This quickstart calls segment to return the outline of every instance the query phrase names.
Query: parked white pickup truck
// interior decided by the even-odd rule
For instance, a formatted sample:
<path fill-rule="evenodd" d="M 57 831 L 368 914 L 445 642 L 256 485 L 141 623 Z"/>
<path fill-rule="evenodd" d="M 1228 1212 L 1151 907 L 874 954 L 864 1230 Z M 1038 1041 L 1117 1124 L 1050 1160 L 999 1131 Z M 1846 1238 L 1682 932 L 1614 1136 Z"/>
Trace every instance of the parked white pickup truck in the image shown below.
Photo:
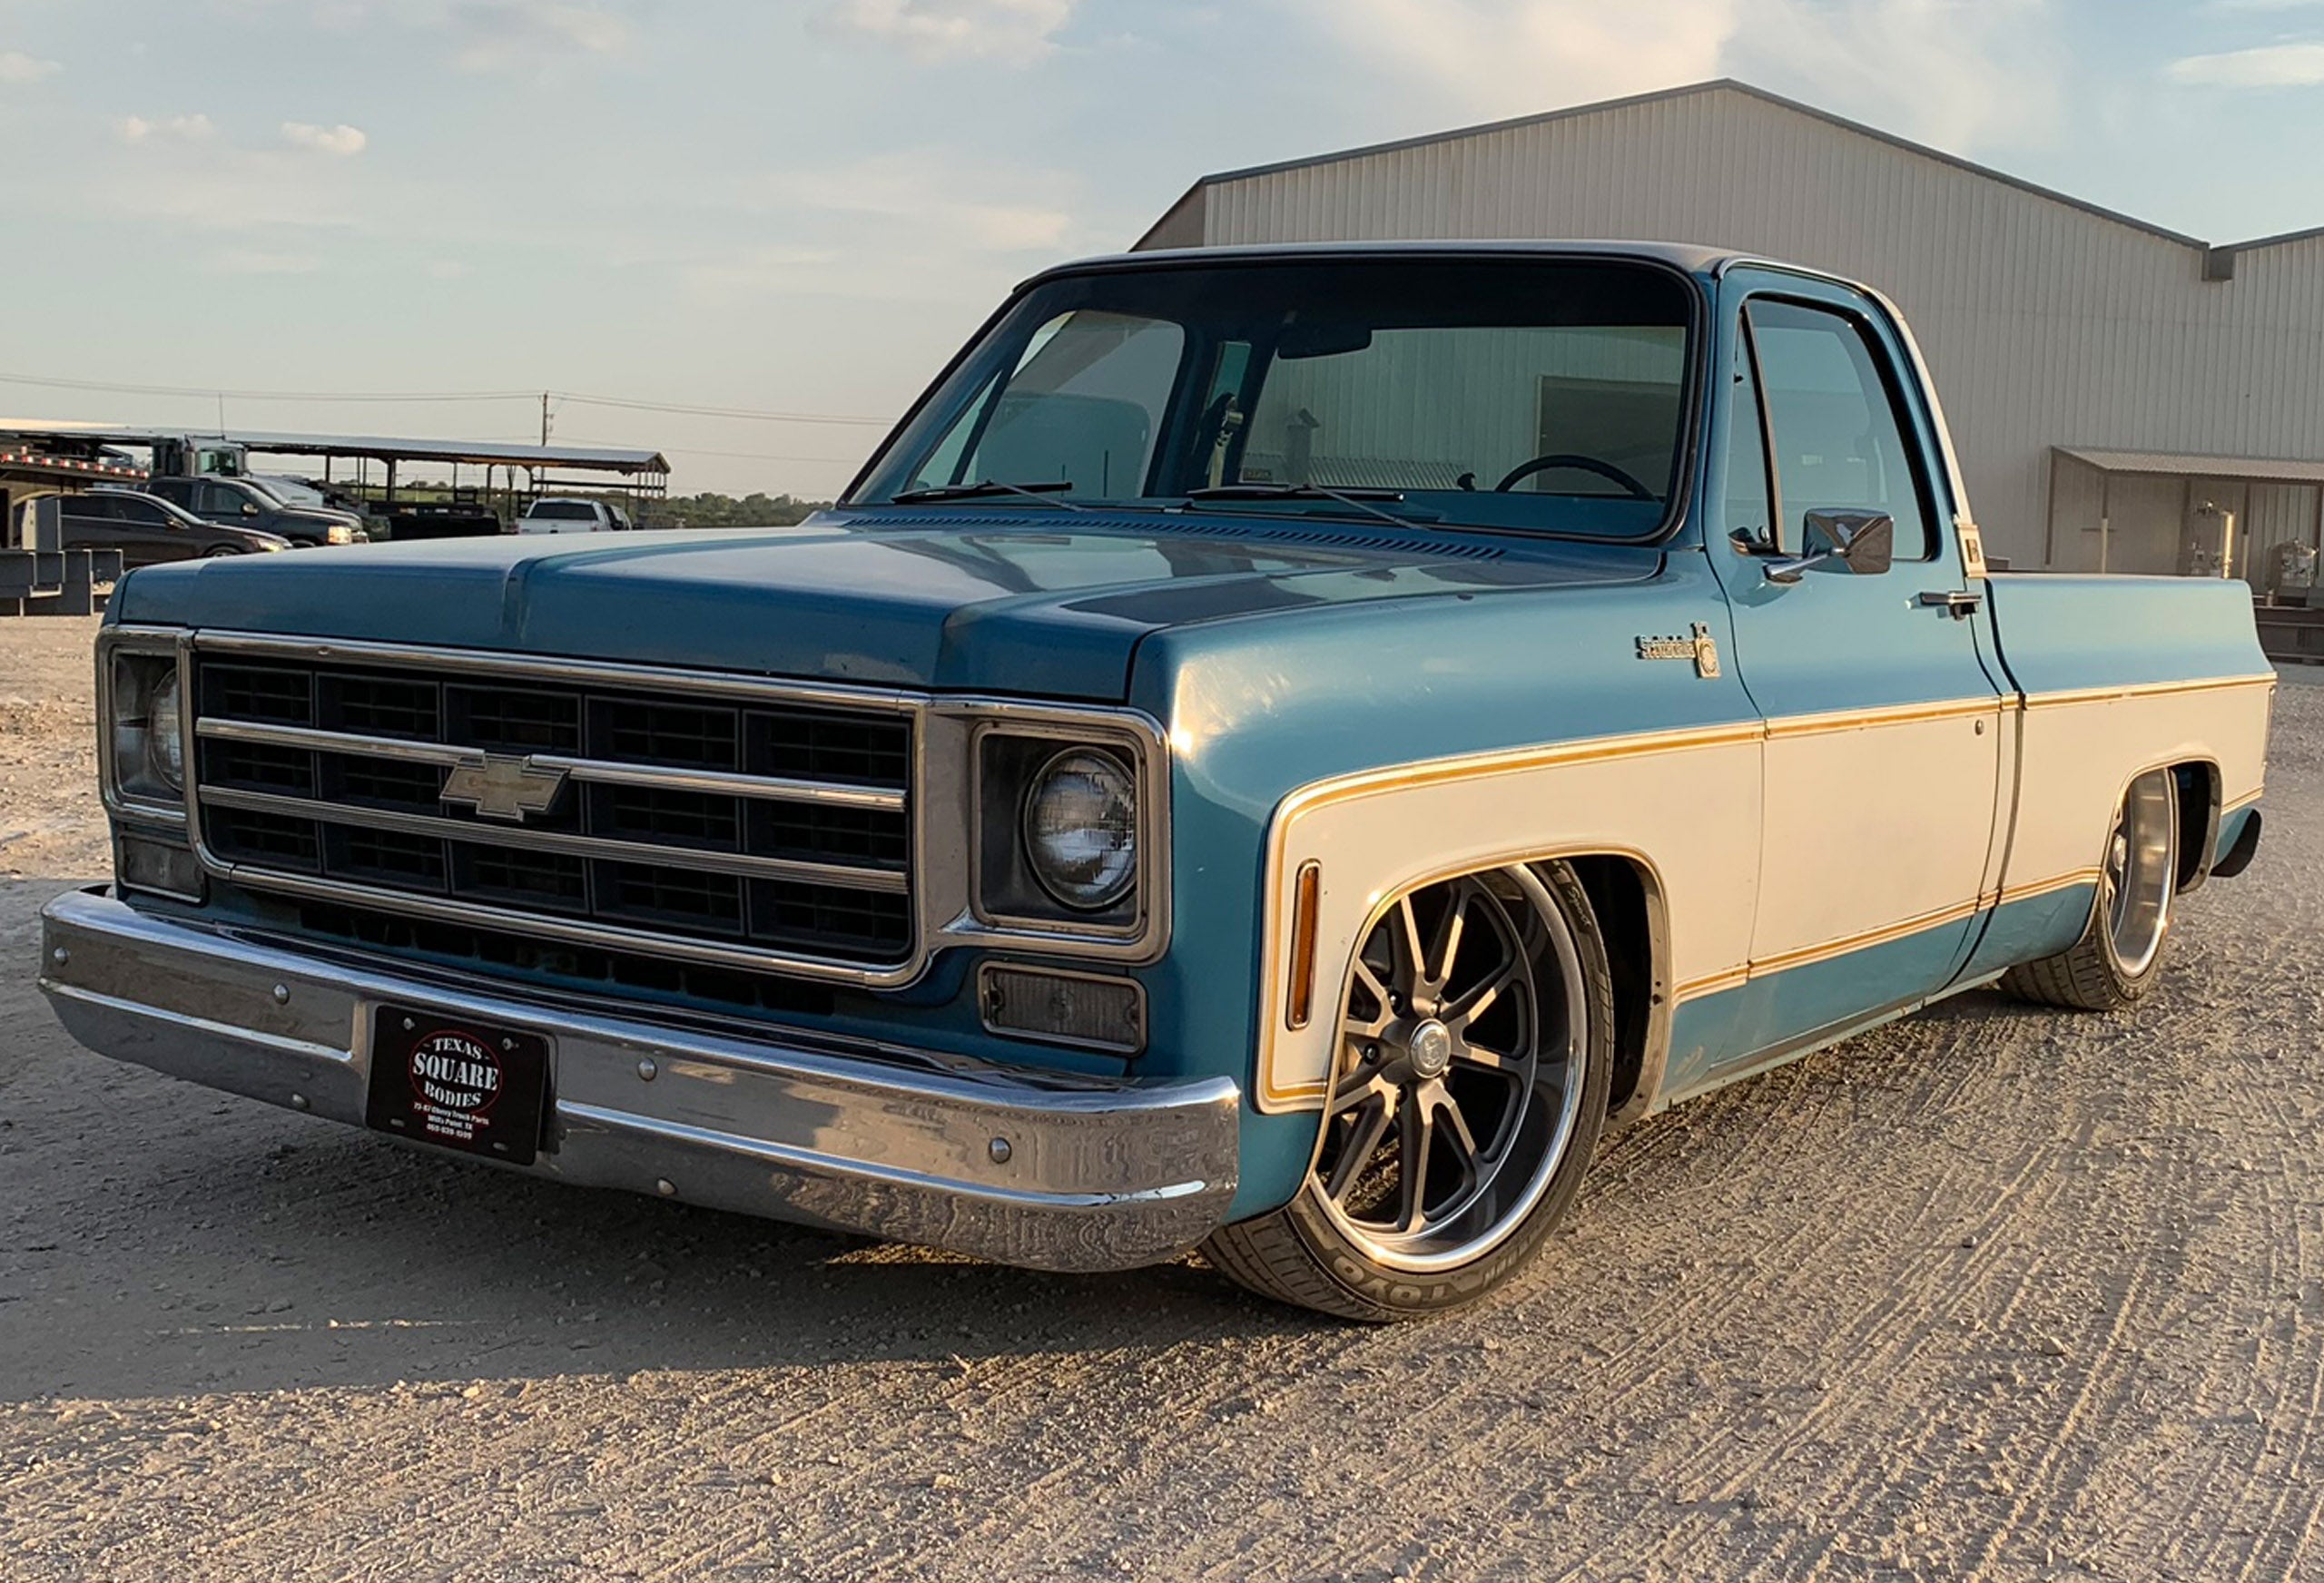
<path fill-rule="evenodd" d="M 635 526 L 621 508 L 596 500 L 576 497 L 545 497 L 533 501 L 516 526 L 520 534 L 629 531 Z"/>

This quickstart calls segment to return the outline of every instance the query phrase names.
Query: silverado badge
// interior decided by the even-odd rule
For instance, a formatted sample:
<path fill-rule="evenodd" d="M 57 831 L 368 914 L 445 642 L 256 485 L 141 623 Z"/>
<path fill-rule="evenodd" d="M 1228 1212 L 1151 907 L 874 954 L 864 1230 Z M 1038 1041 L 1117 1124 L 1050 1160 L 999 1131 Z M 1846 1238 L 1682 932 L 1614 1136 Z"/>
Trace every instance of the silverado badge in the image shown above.
<path fill-rule="evenodd" d="M 1635 640 L 1638 658 L 1649 660 L 1692 660 L 1700 677 L 1716 679 L 1721 673 L 1718 648 L 1707 624 L 1692 623 L 1692 635 L 1686 637 L 1658 637 L 1640 636 Z"/>
<path fill-rule="evenodd" d="M 528 815 L 547 812 L 565 784 L 568 773 L 564 768 L 543 766 L 531 758 L 487 753 L 459 762 L 448 772 L 438 795 L 441 801 L 469 804 L 480 817 L 520 823 Z"/>

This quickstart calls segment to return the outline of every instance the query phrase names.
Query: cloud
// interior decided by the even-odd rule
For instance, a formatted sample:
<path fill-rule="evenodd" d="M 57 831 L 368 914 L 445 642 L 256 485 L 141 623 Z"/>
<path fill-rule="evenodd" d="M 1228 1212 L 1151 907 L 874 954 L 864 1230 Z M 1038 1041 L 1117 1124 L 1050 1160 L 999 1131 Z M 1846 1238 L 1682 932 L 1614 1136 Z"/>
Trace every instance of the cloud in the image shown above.
<path fill-rule="evenodd" d="M 1445 112 L 1480 120 L 1522 114 L 1578 102 L 1612 97 L 1718 75 L 1721 49 L 1737 26 L 1744 0 L 1631 0 L 1616 6 L 1593 0 L 1277 0 L 1293 13 L 1406 84 L 1417 85 L 1445 106 Z"/>
<path fill-rule="evenodd" d="M 2165 73 L 2171 80 L 2181 84 L 2207 86 L 2264 87 L 2308 86 L 2324 84 L 2324 42 L 2292 42 L 2231 52 L 2188 56 L 2171 63 Z"/>
<path fill-rule="evenodd" d="M 834 0 L 819 14 L 819 24 L 827 30 L 858 34 L 900 47 L 918 59 L 982 58 L 1020 64 L 1042 59 L 1055 51 L 1054 36 L 1072 17 L 1079 0 Z"/>
<path fill-rule="evenodd" d="M 1770 86 L 1788 83 L 1819 105 L 1957 152 L 1996 143 L 2040 143 L 2055 133 L 2071 63 L 2057 39 L 2054 0 L 1742 0 L 1737 25 L 1721 54 L 1723 70 Z"/>
<path fill-rule="evenodd" d="M 211 256 L 210 266 L 215 272 L 242 275 L 281 275 L 310 273 L 320 268 L 320 260 L 312 255 L 229 248 Z"/>
<path fill-rule="evenodd" d="M 624 13 L 627 0 L 212 0 L 213 4 L 245 23 L 271 27 L 289 15 L 327 31 L 350 33 L 379 22 L 448 36 L 447 61 L 462 73 L 544 74 L 570 58 L 611 54 L 629 45 L 635 30 Z"/>
<path fill-rule="evenodd" d="M 192 142 L 205 140 L 215 134 L 215 125 L 206 114 L 195 113 L 153 119 L 133 115 L 122 118 L 115 124 L 116 133 L 123 142 L 134 143 L 155 140 Z"/>
<path fill-rule="evenodd" d="M 335 157 L 350 157 L 362 153 L 368 143 L 368 137 L 360 129 L 343 123 L 329 127 L 296 122 L 284 122 L 280 128 L 281 138 L 292 146 Z"/>
<path fill-rule="evenodd" d="M 1618 6 L 1595 0 L 1272 0 L 1392 78 L 1400 92 L 1433 101 L 1428 114 L 1485 121 L 1733 75 L 1774 85 L 1792 84 L 1802 96 L 1908 135 L 1957 148 L 2038 133 L 2046 126 L 2062 67 L 2049 36 L 2053 0 L 1630 0 Z"/>
<path fill-rule="evenodd" d="M 0 51 L 0 84 L 23 85 L 39 83 L 64 71 L 60 62 L 33 56 L 18 51 Z"/>
<path fill-rule="evenodd" d="M 633 34 L 625 18 L 606 7 L 563 0 L 456 0 L 442 7 L 442 23 L 462 37 L 452 57 L 456 68 L 471 74 L 540 69 L 559 56 L 611 54 L 627 46 Z"/>
<path fill-rule="evenodd" d="M 1060 185 L 1059 179 L 1038 172 L 970 172 L 941 151 L 914 150 L 772 175 L 760 183 L 762 195 L 777 208 L 788 206 L 905 223 L 922 235 L 941 235 L 975 251 L 1003 252 L 1056 249 L 1075 223 L 1067 207 L 1041 201 L 1029 189 Z M 964 192 L 986 194 L 977 199 L 962 198 Z"/>

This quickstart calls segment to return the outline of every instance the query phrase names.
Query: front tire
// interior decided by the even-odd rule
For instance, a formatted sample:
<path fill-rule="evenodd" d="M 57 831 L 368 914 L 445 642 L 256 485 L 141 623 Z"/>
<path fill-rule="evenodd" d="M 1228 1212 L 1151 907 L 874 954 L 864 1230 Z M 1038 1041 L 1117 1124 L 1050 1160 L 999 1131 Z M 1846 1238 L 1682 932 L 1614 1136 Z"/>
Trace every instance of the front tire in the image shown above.
<path fill-rule="evenodd" d="M 2074 1009 L 2102 1011 L 2123 1009 L 2142 998 L 2159 979 L 2167 954 L 2178 871 L 2180 827 L 2177 777 L 2170 769 L 2157 769 L 2137 778 L 2126 792 L 2110 832 L 2093 913 L 2083 937 L 2064 953 L 2012 968 L 2001 981 L 2004 990 L 2037 1003 Z"/>
<path fill-rule="evenodd" d="M 1333 1077 L 1315 1157 L 1298 1195 L 1280 1210 L 1216 1232 L 1203 1251 L 1216 1268 L 1261 1295 L 1350 1319 L 1380 1322 L 1422 1319 L 1471 1304 L 1508 1282 L 1533 1258 L 1576 1195 L 1604 1120 L 1613 1058 L 1614 999 L 1603 937 L 1582 884 L 1564 863 L 1494 870 L 1429 885 L 1399 899 L 1361 943 L 1343 991 Z"/>

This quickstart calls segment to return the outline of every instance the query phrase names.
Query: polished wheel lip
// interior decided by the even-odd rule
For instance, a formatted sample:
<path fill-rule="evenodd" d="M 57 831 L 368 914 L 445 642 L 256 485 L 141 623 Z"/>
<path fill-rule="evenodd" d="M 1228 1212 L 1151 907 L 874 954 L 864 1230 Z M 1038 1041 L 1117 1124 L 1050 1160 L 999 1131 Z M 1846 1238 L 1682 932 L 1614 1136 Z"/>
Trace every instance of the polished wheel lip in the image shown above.
<path fill-rule="evenodd" d="M 1315 1165 L 1306 1189 L 1338 1232 L 1364 1257 L 1385 1269 L 1425 1274 L 1467 1264 L 1492 1252 L 1523 1224 L 1548 1191 L 1578 1129 L 1589 1057 L 1588 1001 L 1580 953 L 1571 925 L 1538 875 L 1522 866 L 1459 877 L 1398 899 L 1364 935 L 1342 997 L 1342 1038 Z M 1416 942 L 1413 896 L 1450 889 L 1471 905 L 1482 895 L 1509 914 L 1521 904 L 1540 933 L 1537 947 L 1518 966 L 1530 1005 L 1525 1025 L 1532 1049 L 1521 1053 L 1521 1102 L 1511 1106 L 1496 1137 L 1481 1145 L 1471 1137 L 1442 1076 L 1429 1072 L 1412 1048 L 1433 1027 L 1445 1028 L 1451 1044 L 1448 1068 L 1472 1058 L 1458 1027 L 1484 1008 L 1403 1021 L 1389 1014 L 1396 996 L 1414 1010 L 1413 995 L 1447 990 L 1445 963 L 1419 961 L 1430 952 L 1405 947 L 1396 957 L 1395 983 L 1384 984 L 1364 959 L 1364 949 L 1384 929 L 1403 929 Z M 1435 1114 L 1449 1106 L 1471 1150 L 1496 1155 L 1471 1184 L 1413 1230 L 1390 1233 L 1351 1214 L 1343 1200 L 1363 1174 L 1348 1172 L 1344 1154 L 1364 1121 L 1354 1122 L 1327 1179 L 1324 1169 L 1332 1128 L 1341 1115 L 1365 1103 L 1384 1084 L 1398 1089 L 1401 1098 L 1384 1112 L 1366 1116 L 1373 1127 L 1361 1156 L 1368 1162 L 1388 1145 L 1387 1129 L 1397 1126 L 1399 1153 L 1407 1146 L 1400 1118 L 1420 1107 Z M 1519 1190 L 1499 1204 L 1485 1224 L 1447 1240 L 1448 1230 L 1473 1214 L 1512 1168 L 1528 1173 Z M 1483 882 L 1498 873 L 1523 896 L 1521 904 L 1496 896 Z M 1544 979 L 1556 988 L 1546 1037 L 1540 989 Z M 1383 1009 L 1366 1018 L 1354 1007 L 1359 992 Z M 1383 1047 L 1367 1057 L 1367 1042 Z M 1553 1102 L 1554 1117 L 1540 1114 Z"/>
<path fill-rule="evenodd" d="M 2175 882 L 2176 786 L 2172 772 L 2166 769 L 2148 772 L 2131 784 L 2110 834 L 2102 871 L 2100 900 L 2102 923 L 2116 968 L 2126 978 L 2138 978 L 2152 966 L 2167 936 Z"/>

